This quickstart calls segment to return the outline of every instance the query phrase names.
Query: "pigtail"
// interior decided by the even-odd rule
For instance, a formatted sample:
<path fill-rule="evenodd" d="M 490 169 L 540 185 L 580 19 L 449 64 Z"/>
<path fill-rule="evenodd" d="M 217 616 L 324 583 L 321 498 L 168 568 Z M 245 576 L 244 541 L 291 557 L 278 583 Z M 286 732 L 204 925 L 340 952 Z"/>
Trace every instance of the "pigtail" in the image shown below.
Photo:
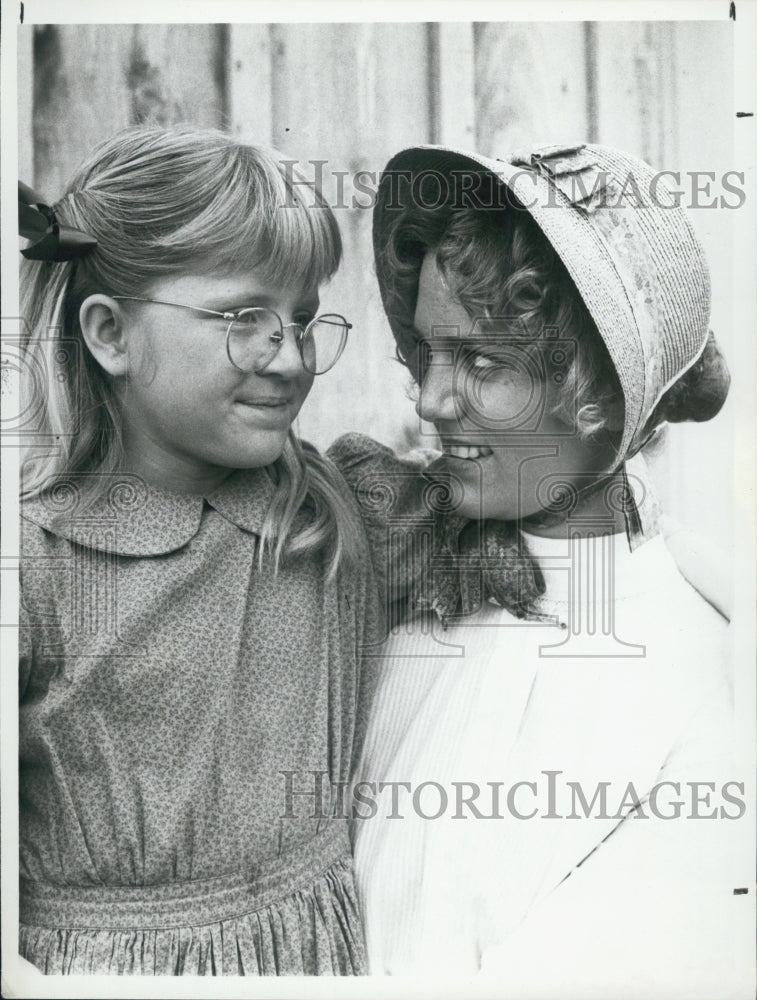
<path fill-rule="evenodd" d="M 358 567 L 360 558 L 367 555 L 361 522 L 346 485 L 332 463 L 307 442 L 300 442 L 291 431 L 284 452 L 271 468 L 279 487 L 265 519 L 261 534 L 260 564 L 270 557 L 276 570 L 284 557 L 290 558 L 309 551 L 322 549 L 328 562 L 327 579 L 332 580 L 343 560 L 352 568 Z M 302 514 L 301 523 L 296 525 L 298 514 Z"/>
<path fill-rule="evenodd" d="M 25 320 L 23 346 L 24 363 L 21 381 L 25 412 L 31 415 L 35 440 L 25 453 L 22 465 L 21 495 L 26 499 L 35 496 L 69 476 L 96 469 L 106 477 L 118 468 L 122 454 L 119 412 L 111 379 L 96 363 L 84 344 L 78 322 L 78 305 L 74 291 L 79 262 L 23 261 L 21 269 L 22 291 L 22 314 Z"/>

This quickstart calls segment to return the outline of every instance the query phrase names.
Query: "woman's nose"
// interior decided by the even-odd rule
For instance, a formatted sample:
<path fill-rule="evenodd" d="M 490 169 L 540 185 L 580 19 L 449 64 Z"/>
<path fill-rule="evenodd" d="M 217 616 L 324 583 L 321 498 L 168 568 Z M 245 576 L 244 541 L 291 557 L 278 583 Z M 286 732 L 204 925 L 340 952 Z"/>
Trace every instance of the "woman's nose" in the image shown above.
<path fill-rule="evenodd" d="M 458 415 L 458 408 L 455 401 L 454 384 L 454 368 L 451 358 L 448 364 L 443 359 L 431 361 L 426 370 L 419 391 L 418 399 L 416 405 L 416 411 L 421 418 L 427 421 L 435 423 L 455 420 Z"/>

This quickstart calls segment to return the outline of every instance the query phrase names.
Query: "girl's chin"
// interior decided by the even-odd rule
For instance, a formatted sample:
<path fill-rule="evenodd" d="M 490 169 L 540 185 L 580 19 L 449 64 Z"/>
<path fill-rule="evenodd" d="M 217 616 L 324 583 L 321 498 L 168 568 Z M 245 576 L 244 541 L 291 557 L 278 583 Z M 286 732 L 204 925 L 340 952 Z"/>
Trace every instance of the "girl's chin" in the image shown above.
<path fill-rule="evenodd" d="M 272 464 L 281 457 L 287 441 L 287 437 L 285 433 L 276 439 L 250 443 L 242 447 L 230 448 L 224 452 L 217 464 L 230 469 L 249 469 L 266 467 Z"/>

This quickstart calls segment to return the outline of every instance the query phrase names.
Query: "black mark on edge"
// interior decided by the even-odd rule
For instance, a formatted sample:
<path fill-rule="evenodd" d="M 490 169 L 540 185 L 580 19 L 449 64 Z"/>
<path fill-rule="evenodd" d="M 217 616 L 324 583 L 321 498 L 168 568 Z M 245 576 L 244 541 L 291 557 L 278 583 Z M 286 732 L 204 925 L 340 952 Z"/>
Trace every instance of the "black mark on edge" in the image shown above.
<path fill-rule="evenodd" d="M 734 888 L 733 893 L 735 895 L 741 895 L 748 894 L 748 888 Z"/>
<path fill-rule="evenodd" d="M 736 9 L 735 2 L 731 2 L 729 9 L 729 18 L 735 21 L 736 19 Z"/>
<path fill-rule="evenodd" d="M 20 1 L 20 24 L 23 24 L 24 20 L 24 3 Z"/>
<path fill-rule="evenodd" d="M 753 117 L 754 113 L 748 112 L 736 112 L 736 117 L 739 118 Z"/>

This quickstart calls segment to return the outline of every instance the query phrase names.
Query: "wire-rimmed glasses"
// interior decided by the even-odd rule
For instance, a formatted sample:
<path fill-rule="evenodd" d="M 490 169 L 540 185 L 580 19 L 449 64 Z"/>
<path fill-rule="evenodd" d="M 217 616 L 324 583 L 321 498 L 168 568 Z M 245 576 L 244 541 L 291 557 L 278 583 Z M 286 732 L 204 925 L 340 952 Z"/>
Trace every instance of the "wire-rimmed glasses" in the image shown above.
<path fill-rule="evenodd" d="M 295 339 L 305 370 L 314 375 L 323 374 L 334 366 L 344 350 L 348 332 L 353 326 L 340 314 L 325 314 L 316 317 L 305 325 L 297 323 L 284 324 L 276 311 L 267 307 L 249 307 L 230 312 L 222 312 L 184 304 L 132 296 L 113 295 L 113 299 L 134 301 L 178 307 L 222 318 L 229 322 L 226 334 L 226 353 L 232 365 L 243 372 L 261 372 L 276 356 L 284 339 L 284 331 L 288 328 L 295 330 Z"/>

